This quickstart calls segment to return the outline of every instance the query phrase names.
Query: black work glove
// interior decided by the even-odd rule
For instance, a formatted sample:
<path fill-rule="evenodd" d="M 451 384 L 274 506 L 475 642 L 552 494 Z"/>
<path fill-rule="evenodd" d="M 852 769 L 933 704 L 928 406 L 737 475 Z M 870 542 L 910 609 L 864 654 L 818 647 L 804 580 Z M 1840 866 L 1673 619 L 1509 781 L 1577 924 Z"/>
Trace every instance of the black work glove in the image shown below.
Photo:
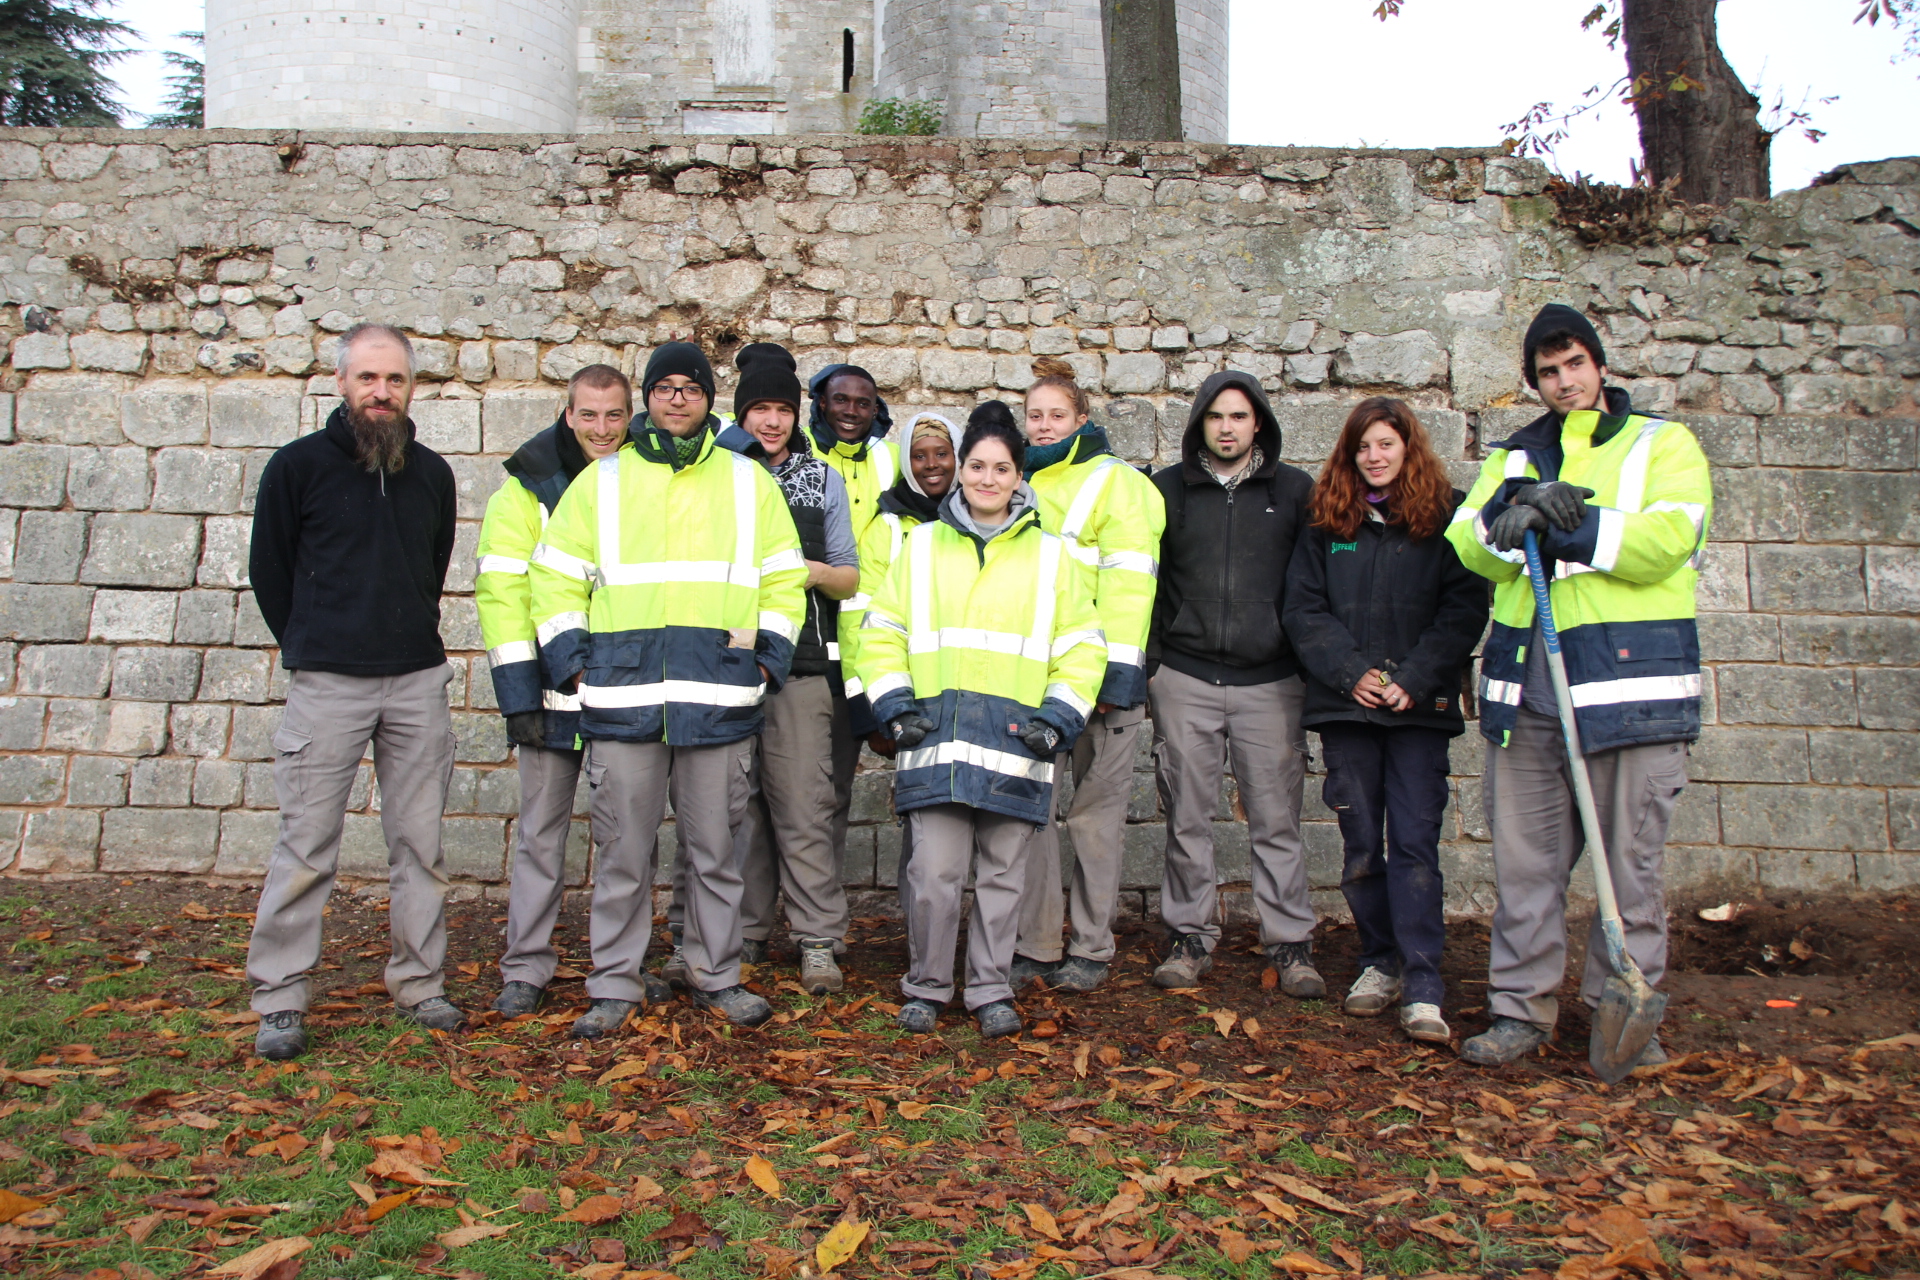
<path fill-rule="evenodd" d="M 1531 529 L 1537 534 L 1545 531 L 1549 524 L 1548 517 L 1539 509 L 1530 505 L 1516 503 L 1498 516 L 1489 527 L 1488 535 L 1495 548 L 1503 552 L 1511 552 L 1523 546 L 1525 532 Z"/>
<path fill-rule="evenodd" d="M 1553 524 L 1562 530 L 1570 532 L 1580 527 L 1585 518 L 1586 500 L 1595 496 L 1595 490 L 1559 481 L 1549 481 L 1526 486 L 1513 494 L 1511 502 L 1532 507 L 1544 513 Z"/>
<path fill-rule="evenodd" d="M 536 710 L 505 714 L 507 736 L 513 744 L 530 747 L 545 746 L 546 734 L 543 710 Z"/>
<path fill-rule="evenodd" d="M 889 724 L 889 732 L 900 750 L 905 750 L 916 746 L 936 727 L 933 721 L 915 711 L 901 716 Z"/>
<path fill-rule="evenodd" d="M 1052 726 L 1036 721 L 1029 726 L 1020 736 L 1021 741 L 1034 755 L 1044 759 L 1054 755 L 1060 740 L 1060 735 Z"/>

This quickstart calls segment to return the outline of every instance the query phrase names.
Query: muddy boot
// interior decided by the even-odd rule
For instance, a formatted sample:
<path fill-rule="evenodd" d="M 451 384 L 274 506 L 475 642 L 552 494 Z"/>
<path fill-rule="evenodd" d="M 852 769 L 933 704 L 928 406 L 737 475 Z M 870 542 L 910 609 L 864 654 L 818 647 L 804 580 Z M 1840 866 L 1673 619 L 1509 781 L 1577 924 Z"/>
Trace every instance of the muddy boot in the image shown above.
<path fill-rule="evenodd" d="M 527 982 L 515 980 L 505 983 L 499 995 L 490 1007 L 509 1020 L 534 1013 L 545 1002 L 546 988 Z"/>
<path fill-rule="evenodd" d="M 760 965 L 767 962 L 769 951 L 768 941 L 762 939 L 743 939 L 740 956 L 740 963 L 744 965 Z"/>
<path fill-rule="evenodd" d="M 1017 953 L 1014 958 L 1009 977 L 1009 983 L 1017 991 L 1025 987 L 1037 979 L 1050 980 L 1051 974 L 1060 962 L 1035 960 Z"/>
<path fill-rule="evenodd" d="M 1280 989 L 1288 996 L 1301 1000 L 1323 998 L 1326 993 L 1326 983 L 1313 964 L 1312 942 L 1308 940 L 1296 943 L 1280 943 L 1268 949 L 1270 964 L 1278 972 Z"/>
<path fill-rule="evenodd" d="M 619 1031 L 641 1007 L 637 1002 L 606 998 L 591 1000 L 588 1012 L 575 1021 L 571 1029 L 574 1037 L 589 1040 L 600 1040 Z"/>
<path fill-rule="evenodd" d="M 259 1057 L 271 1060 L 285 1060 L 295 1058 L 306 1051 L 309 1041 L 304 1025 L 304 1012 L 299 1010 L 285 1010 L 262 1014 L 256 1037 L 255 1052 Z"/>
<path fill-rule="evenodd" d="M 1177 934 L 1167 955 L 1153 973 L 1150 980 L 1156 986 L 1166 989 L 1182 989 L 1197 986 L 1201 977 L 1212 969 L 1213 960 L 1202 936 L 1197 934 Z"/>
<path fill-rule="evenodd" d="M 692 1001 L 697 1007 L 719 1011 L 733 1026 L 756 1027 L 770 1019 L 773 1012 L 771 1005 L 762 997 L 750 991 L 742 984 L 714 992 L 707 992 L 696 989 L 691 992 Z"/>
<path fill-rule="evenodd" d="M 1074 993 L 1089 993 L 1101 986 L 1107 978 L 1110 966 L 1105 963 L 1079 957 L 1070 957 L 1054 968 L 1046 981 L 1052 990 Z"/>
<path fill-rule="evenodd" d="M 422 1028 L 435 1031 L 454 1032 L 467 1027 L 467 1016 L 444 997 L 433 997 L 412 1006 L 396 1007 L 400 1016 Z"/>
<path fill-rule="evenodd" d="M 1500 1015 L 1487 1031 L 1464 1042 L 1460 1047 L 1459 1056 L 1462 1061 L 1481 1066 L 1501 1066 L 1515 1061 L 1531 1052 L 1549 1039 L 1549 1032 L 1534 1024 Z"/>
<path fill-rule="evenodd" d="M 896 1016 L 896 1025 L 909 1033 L 926 1034 L 935 1031 L 943 1005 L 923 999 L 911 999 L 904 1004 Z"/>
<path fill-rule="evenodd" d="M 981 1034 L 984 1038 L 999 1038 L 1018 1034 L 1023 1028 L 1023 1022 L 1012 1001 L 997 1001 L 981 1007 L 974 1012 Z"/>

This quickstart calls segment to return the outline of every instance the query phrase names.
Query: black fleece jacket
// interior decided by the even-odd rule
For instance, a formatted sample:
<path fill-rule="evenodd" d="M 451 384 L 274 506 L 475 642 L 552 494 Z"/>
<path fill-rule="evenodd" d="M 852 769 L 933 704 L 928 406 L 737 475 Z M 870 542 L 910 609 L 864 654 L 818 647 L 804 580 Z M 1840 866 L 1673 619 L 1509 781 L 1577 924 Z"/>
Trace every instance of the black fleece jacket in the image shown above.
<path fill-rule="evenodd" d="M 1166 525 L 1160 548 L 1160 575 L 1147 654 L 1149 674 L 1162 664 L 1214 685 L 1239 686 L 1268 683 L 1300 674 L 1299 664 L 1281 626 L 1280 611 L 1288 565 L 1305 525 L 1312 481 L 1305 471 L 1279 461 L 1283 436 L 1267 399 L 1254 375 L 1230 370 L 1210 376 L 1196 397 L 1183 443 L 1183 462 L 1160 470 L 1152 479 L 1166 503 Z M 1229 387 L 1247 394 L 1259 420 L 1255 442 L 1265 455 L 1261 467 L 1230 492 L 1216 481 L 1199 458 L 1205 447 L 1202 425 L 1206 408 Z"/>
<path fill-rule="evenodd" d="M 1424 540 L 1413 539 L 1404 526 L 1366 519 L 1349 540 L 1310 526 L 1294 549 L 1283 612 L 1284 626 L 1308 678 L 1304 725 L 1349 721 L 1390 727 L 1415 726 L 1462 733 L 1461 676 L 1486 625 L 1490 598 L 1485 580 L 1463 566 L 1443 530 Z M 1405 712 L 1363 707 L 1352 698 L 1352 687 L 1372 668 L 1387 673 L 1414 701 Z M 1453 507 L 1465 497 L 1455 490 Z"/>
<path fill-rule="evenodd" d="M 250 555 L 250 577 L 261 614 L 280 644 L 284 668 L 366 676 L 398 675 L 429 668 L 446 661 L 439 634 L 439 601 L 455 537 L 456 493 L 452 470 L 438 454 L 412 439 L 399 472 L 368 472 L 355 458 L 355 441 L 343 409 L 335 409 L 323 430 L 280 448 L 264 468 L 256 501 Z"/>

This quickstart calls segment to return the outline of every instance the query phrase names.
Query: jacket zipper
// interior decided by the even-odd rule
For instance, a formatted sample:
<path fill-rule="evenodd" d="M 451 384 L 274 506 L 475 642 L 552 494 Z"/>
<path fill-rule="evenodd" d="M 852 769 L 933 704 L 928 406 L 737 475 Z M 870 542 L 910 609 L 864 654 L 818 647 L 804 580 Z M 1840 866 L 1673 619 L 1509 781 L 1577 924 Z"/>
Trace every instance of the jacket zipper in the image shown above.
<path fill-rule="evenodd" d="M 1223 558 L 1225 562 L 1224 583 L 1220 607 L 1221 613 L 1221 633 L 1223 649 L 1230 649 L 1229 623 L 1231 616 L 1235 541 L 1233 531 L 1235 520 L 1235 488 L 1227 487 L 1226 492 L 1228 508 L 1228 518 L 1225 542 L 1227 554 Z"/>

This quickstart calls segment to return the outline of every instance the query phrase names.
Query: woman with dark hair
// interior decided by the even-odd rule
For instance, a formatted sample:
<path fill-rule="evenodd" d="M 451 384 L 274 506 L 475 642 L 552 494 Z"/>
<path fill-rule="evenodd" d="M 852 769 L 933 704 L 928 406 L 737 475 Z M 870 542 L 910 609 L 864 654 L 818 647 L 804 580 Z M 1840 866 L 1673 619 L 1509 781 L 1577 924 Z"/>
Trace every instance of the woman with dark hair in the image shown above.
<path fill-rule="evenodd" d="M 1463 495 L 1453 488 L 1423 426 L 1404 401 L 1374 396 L 1351 412 L 1312 492 L 1308 529 L 1293 553 L 1282 618 L 1285 631 L 1308 675 L 1304 725 L 1320 732 L 1327 768 L 1323 797 L 1339 818 L 1345 850 L 1342 890 L 1361 933 L 1363 969 L 1344 1000 L 1349 1015 L 1374 1016 L 1397 1003 L 1402 1027 L 1415 1040 L 1444 1043 L 1451 1037 L 1441 1012 L 1445 994 L 1438 967 L 1444 942 L 1443 883 L 1438 857 L 1441 816 L 1447 802 L 1448 741 L 1464 731 L 1460 679 L 1489 617 L 1485 583 L 1463 566 L 1443 533 Z"/>
<path fill-rule="evenodd" d="M 1058 537 L 1042 530 L 1032 490 L 1020 479 L 1025 446 L 1001 405 L 976 410 L 961 444 L 959 477 L 932 520 L 914 527 L 866 611 L 856 660 L 877 719 L 898 746 L 893 807 L 908 819 L 912 855 L 905 869 L 909 959 L 899 1026 L 929 1033 L 954 992 L 953 970 L 962 900 L 970 865 L 975 878 L 964 997 L 986 1037 L 1020 1032 L 1010 977 L 1029 839 L 1051 810 L 1055 753 L 1071 745 L 1092 712 L 1106 664 L 1106 650 L 1087 581 Z"/>

